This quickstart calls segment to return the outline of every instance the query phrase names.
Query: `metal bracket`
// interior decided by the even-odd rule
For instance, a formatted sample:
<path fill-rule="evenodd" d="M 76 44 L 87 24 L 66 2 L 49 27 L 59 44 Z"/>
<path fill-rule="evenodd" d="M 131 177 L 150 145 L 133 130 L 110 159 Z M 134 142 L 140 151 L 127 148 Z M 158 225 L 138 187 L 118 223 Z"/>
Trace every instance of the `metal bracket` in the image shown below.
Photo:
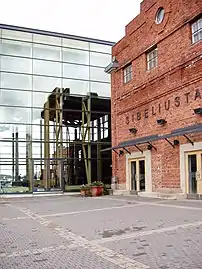
<path fill-rule="evenodd" d="M 165 139 L 174 149 L 174 145 L 166 138 Z"/>
<path fill-rule="evenodd" d="M 137 145 L 134 145 L 142 154 L 143 152 Z"/>
<path fill-rule="evenodd" d="M 119 155 L 119 153 L 114 149 L 112 149 L 115 153 Z"/>
<path fill-rule="evenodd" d="M 189 142 L 193 145 L 194 145 L 194 142 L 185 134 L 183 135 L 188 141 Z"/>
<path fill-rule="evenodd" d="M 150 142 L 147 142 L 150 146 L 156 150 L 157 150 L 157 148 L 153 146 Z"/>
<path fill-rule="evenodd" d="M 123 148 L 124 150 L 131 155 L 131 152 L 129 151 L 124 147 Z"/>

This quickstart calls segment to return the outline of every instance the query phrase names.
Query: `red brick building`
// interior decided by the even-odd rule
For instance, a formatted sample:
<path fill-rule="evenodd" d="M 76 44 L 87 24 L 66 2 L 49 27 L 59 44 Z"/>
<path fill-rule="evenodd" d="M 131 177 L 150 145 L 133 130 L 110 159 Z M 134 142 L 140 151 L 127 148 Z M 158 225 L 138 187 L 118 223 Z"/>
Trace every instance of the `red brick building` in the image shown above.
<path fill-rule="evenodd" d="M 116 184 L 116 189 L 126 191 L 132 191 L 147 195 L 157 195 L 161 193 L 194 194 L 202 198 L 202 0 L 144 0 L 141 4 L 140 14 L 125 27 L 125 35 L 113 48 L 113 62 L 106 68 L 106 72 L 111 73 L 112 87 L 112 134 L 113 156 L 112 160 L 113 174 Z"/>

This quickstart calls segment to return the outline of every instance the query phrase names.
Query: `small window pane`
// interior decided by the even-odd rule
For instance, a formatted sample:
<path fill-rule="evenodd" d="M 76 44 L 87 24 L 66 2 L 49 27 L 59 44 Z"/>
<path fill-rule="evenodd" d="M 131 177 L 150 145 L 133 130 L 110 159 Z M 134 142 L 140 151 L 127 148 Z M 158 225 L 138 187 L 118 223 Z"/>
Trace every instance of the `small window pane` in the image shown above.
<path fill-rule="evenodd" d="M 89 65 L 89 52 L 87 51 L 78 50 L 63 48 L 63 61 L 65 62 L 76 63 Z"/>
<path fill-rule="evenodd" d="M 34 74 L 47 75 L 52 76 L 56 76 L 60 77 L 61 75 L 61 63 L 38 60 L 33 60 L 33 72 Z"/>
<path fill-rule="evenodd" d="M 21 89 L 31 90 L 32 88 L 32 79 L 31 75 L 14 74 L 10 73 L 1 73 L 1 88 Z"/>
<path fill-rule="evenodd" d="M 62 42 L 62 46 L 72 48 L 78 48 L 82 49 L 89 50 L 89 42 L 81 41 L 72 39 L 64 38 L 63 38 Z"/>
<path fill-rule="evenodd" d="M 2 39 L 1 52 L 3 54 L 7 55 L 22 56 L 31 57 L 32 53 L 32 45 L 31 43 L 19 42 L 21 41 L 6 40 Z"/>
<path fill-rule="evenodd" d="M 47 35 L 33 34 L 33 42 L 36 43 L 41 43 L 54 45 L 61 46 L 61 38 L 57 37 L 49 36 Z"/>
<path fill-rule="evenodd" d="M 111 55 L 105 54 L 100 53 L 90 52 L 90 65 L 100 66 L 105 67 L 111 62 Z"/>
<path fill-rule="evenodd" d="M 43 91 L 51 93 L 56 87 L 61 87 L 61 79 L 59 78 L 55 78 L 40 76 L 33 76 L 33 91 Z"/>
<path fill-rule="evenodd" d="M 34 44 L 33 47 L 33 57 L 36 58 L 42 59 L 53 60 L 60 61 L 61 59 L 61 48 L 57 47 L 44 45 Z"/>
<path fill-rule="evenodd" d="M 25 107 L 31 106 L 31 92 L 29 91 L 24 91 L 6 90 L 0 89 L 0 104 L 2 105 L 6 105 L 4 104 L 11 106 L 27 106 Z"/>
<path fill-rule="evenodd" d="M 32 73 L 32 63 L 31 59 L 19 58 L 15 57 L 3 56 L 1 58 L 1 67 L 2 71 L 18 72 L 21 73 Z"/>
<path fill-rule="evenodd" d="M 90 80 L 102 81 L 106 82 L 110 82 L 110 75 L 106 73 L 105 74 L 104 68 L 102 68 L 90 67 Z"/>
<path fill-rule="evenodd" d="M 111 54 L 112 52 L 112 46 L 108 45 L 94 43 L 90 43 L 90 50 L 93 51 L 102 52 Z"/>
<path fill-rule="evenodd" d="M 32 34 L 30 33 L 19 31 L 8 30 L 2 29 L 2 38 L 12 39 L 17 40 L 29 41 L 32 42 Z"/>
<path fill-rule="evenodd" d="M 89 80 L 89 68 L 88 66 L 84 66 L 69 64 L 65 63 L 64 65 L 63 63 L 63 77 L 69 78 L 73 78 Z"/>
<path fill-rule="evenodd" d="M 63 79 L 62 83 L 62 87 L 64 88 L 68 88 L 70 89 L 70 93 L 72 94 L 85 95 L 89 92 L 89 82 L 87 81 L 77 80 Z"/>
<path fill-rule="evenodd" d="M 110 83 L 106 83 L 94 82 L 90 82 L 90 88 L 91 92 L 94 92 L 98 94 L 98 96 L 105 97 L 110 97 L 111 95 L 111 87 Z"/>

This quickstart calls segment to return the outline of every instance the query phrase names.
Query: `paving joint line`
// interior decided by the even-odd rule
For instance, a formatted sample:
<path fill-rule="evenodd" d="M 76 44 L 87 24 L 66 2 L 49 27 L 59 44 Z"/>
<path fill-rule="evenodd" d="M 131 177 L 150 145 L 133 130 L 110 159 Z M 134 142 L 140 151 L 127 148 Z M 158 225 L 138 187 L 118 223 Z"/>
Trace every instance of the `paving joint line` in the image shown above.
<path fill-rule="evenodd" d="M 18 207 L 19 206 L 9 205 L 12 207 L 19 210 L 25 214 L 45 227 L 50 228 L 56 234 L 62 238 L 67 240 L 71 240 L 71 247 L 82 247 L 95 254 L 105 260 L 120 267 L 120 268 L 141 269 L 149 269 L 150 267 L 142 263 L 125 256 L 105 247 L 98 244 L 94 242 L 90 241 L 71 232 L 59 225 L 54 223 L 55 222 L 50 221 L 26 208 Z"/>

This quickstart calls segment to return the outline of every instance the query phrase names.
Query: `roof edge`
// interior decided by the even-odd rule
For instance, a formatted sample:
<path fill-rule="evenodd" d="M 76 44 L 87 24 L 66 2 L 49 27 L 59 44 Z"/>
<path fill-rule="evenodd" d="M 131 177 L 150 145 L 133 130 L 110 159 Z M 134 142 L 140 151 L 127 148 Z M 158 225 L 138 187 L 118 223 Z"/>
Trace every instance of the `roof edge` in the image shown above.
<path fill-rule="evenodd" d="M 74 39 L 74 40 L 90 42 L 105 45 L 114 46 L 115 44 L 115 42 L 109 41 L 93 38 L 84 37 L 80 36 L 67 34 L 55 32 L 50 31 L 46 30 L 41 30 L 32 28 L 17 26 L 14 25 L 0 24 L 0 28 L 2 29 L 18 31 L 31 33 L 44 35 L 56 37 Z"/>

